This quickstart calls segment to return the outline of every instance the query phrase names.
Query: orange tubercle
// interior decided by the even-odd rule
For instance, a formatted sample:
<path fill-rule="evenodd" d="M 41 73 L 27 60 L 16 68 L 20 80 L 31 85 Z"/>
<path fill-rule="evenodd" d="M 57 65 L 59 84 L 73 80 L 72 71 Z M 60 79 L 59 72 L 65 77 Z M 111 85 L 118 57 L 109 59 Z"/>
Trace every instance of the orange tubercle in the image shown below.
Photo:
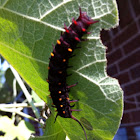
<path fill-rule="evenodd" d="M 51 56 L 54 57 L 54 53 L 51 53 Z"/>
<path fill-rule="evenodd" d="M 59 44 L 61 44 L 60 40 L 57 40 L 57 44 L 61 45 Z"/>
<path fill-rule="evenodd" d="M 57 72 L 60 74 L 62 74 L 62 71 Z"/>
<path fill-rule="evenodd" d="M 72 52 L 72 49 L 70 48 L 67 49 L 69 50 L 67 51 Z"/>

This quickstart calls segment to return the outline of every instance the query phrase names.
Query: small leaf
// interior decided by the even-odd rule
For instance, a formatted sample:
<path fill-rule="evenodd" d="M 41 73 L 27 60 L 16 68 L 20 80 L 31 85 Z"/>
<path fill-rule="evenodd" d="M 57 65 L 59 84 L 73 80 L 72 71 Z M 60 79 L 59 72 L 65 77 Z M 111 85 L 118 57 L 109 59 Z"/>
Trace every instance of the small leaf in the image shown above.
<path fill-rule="evenodd" d="M 46 119 L 47 123 L 47 124 L 49 128 L 48 130 L 47 128 L 47 132 L 46 130 L 44 136 L 40 137 L 41 138 L 38 137 L 34 138 L 30 138 L 30 140 L 47 140 L 45 139 L 50 140 L 64 140 L 66 136 L 65 132 L 64 132 L 62 127 L 61 127 L 59 123 L 56 122 L 54 127 L 54 118 L 52 115 L 47 121 Z"/>

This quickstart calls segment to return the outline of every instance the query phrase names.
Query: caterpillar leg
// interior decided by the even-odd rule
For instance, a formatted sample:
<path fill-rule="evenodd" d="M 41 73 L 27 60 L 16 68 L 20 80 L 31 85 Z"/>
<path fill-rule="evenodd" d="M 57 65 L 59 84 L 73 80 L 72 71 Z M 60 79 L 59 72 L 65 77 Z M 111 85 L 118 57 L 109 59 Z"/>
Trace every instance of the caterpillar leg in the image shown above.
<path fill-rule="evenodd" d="M 78 83 L 78 82 L 72 85 L 66 87 L 68 88 L 68 89 L 77 85 Z"/>
<path fill-rule="evenodd" d="M 76 102 L 80 101 L 78 100 L 70 100 L 69 103 Z"/>
<path fill-rule="evenodd" d="M 83 110 L 71 109 L 69 110 L 72 111 L 81 111 Z"/>

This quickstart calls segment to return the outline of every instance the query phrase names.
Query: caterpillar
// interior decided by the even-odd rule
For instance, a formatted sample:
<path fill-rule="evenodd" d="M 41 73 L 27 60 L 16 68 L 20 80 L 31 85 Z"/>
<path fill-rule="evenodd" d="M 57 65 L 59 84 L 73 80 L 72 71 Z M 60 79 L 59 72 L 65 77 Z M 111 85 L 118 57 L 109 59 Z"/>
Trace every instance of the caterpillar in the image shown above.
<path fill-rule="evenodd" d="M 52 98 L 54 106 L 55 107 L 57 108 L 57 114 L 55 118 L 55 122 L 58 115 L 64 118 L 71 118 L 78 122 L 82 128 L 84 132 L 86 138 L 87 140 L 87 136 L 84 128 L 80 122 L 79 120 L 72 116 L 72 111 L 81 111 L 79 110 L 71 109 L 73 106 L 70 105 L 70 103 L 79 101 L 77 100 L 70 100 L 69 98 L 69 94 L 70 88 L 76 86 L 77 84 L 78 83 L 68 86 L 66 82 L 67 76 L 69 76 L 67 73 L 67 68 L 69 68 L 68 63 L 69 59 L 71 58 L 74 51 L 74 50 L 78 48 L 77 45 L 80 42 L 85 40 L 81 38 L 84 36 L 82 35 L 89 34 L 89 33 L 87 30 L 90 25 L 95 23 L 99 21 L 94 21 L 89 17 L 88 16 L 86 12 L 82 12 L 81 9 L 82 8 L 79 8 L 79 12 L 80 14 L 77 20 L 76 21 L 73 17 L 72 19 L 72 23 L 68 28 L 64 23 L 64 26 L 65 32 L 61 33 L 60 39 L 56 41 L 58 42 L 57 43 L 54 47 L 53 45 L 53 51 L 51 54 L 50 60 L 48 68 L 48 77 L 47 81 L 49 84 L 50 97 Z"/>

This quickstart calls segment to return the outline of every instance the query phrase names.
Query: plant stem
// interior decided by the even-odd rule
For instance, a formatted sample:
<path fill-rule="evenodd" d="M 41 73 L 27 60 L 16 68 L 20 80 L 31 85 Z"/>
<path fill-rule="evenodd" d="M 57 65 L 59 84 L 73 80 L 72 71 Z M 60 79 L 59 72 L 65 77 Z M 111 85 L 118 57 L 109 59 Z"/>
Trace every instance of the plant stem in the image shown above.
<path fill-rule="evenodd" d="M 15 108 L 13 107 L 18 108 L 20 108 L 23 107 L 21 108 L 26 107 L 30 107 L 28 108 L 32 107 L 26 103 L 18 103 L 14 104 L 0 104 L 0 108 Z M 33 104 L 37 107 L 41 107 L 44 106 L 44 102 L 40 102 L 42 103 L 35 103 Z"/>
<path fill-rule="evenodd" d="M 16 70 L 10 65 L 10 68 L 14 75 L 22 90 L 25 95 L 25 96 L 28 101 L 28 102 L 32 108 L 34 113 L 37 119 L 38 118 L 39 119 L 40 118 L 40 114 L 39 114 L 37 109 L 34 105 L 32 98 L 25 86 L 22 80 Z"/>
<path fill-rule="evenodd" d="M 10 107 L 10 109 L 2 107 L 0 107 L 0 111 L 10 112 L 13 113 L 13 112 L 20 115 L 21 116 L 25 117 L 29 119 L 37 122 L 40 123 L 39 120 L 29 115 L 22 112 L 17 109 L 13 108 L 12 110 Z M 43 125 L 44 125 L 44 124 L 43 123 Z"/>

